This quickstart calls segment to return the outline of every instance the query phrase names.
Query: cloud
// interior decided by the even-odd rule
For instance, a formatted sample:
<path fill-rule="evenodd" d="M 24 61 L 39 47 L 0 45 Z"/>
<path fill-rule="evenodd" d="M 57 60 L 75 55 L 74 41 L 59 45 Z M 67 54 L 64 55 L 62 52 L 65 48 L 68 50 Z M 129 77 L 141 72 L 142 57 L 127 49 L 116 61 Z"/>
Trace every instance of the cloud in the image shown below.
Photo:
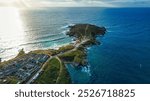
<path fill-rule="evenodd" d="M 72 6 L 79 7 L 86 6 L 91 7 L 95 6 L 106 7 L 113 7 L 114 5 L 108 3 L 103 1 L 104 0 L 54 0 L 56 1 L 48 0 L 32 0 L 31 4 L 32 3 L 33 4 L 34 2 L 34 5 L 39 6 L 63 6 L 61 7 Z"/>
<path fill-rule="evenodd" d="M 52 0 L 29 0 L 31 1 L 38 5 L 39 6 L 92 6 L 107 7 L 130 7 L 143 6 L 150 7 L 150 1 L 148 0 L 54 0 L 56 1 Z"/>
<path fill-rule="evenodd" d="M 16 5 L 20 7 L 22 6 L 23 7 L 71 7 L 69 6 L 78 7 L 86 7 L 84 6 L 91 7 L 98 7 L 96 6 L 101 7 L 150 7 L 150 0 L 8 0 L 10 1 L 6 0 L 0 0 L 0 5 L 3 4 L 7 4 L 7 5 L 11 3 L 13 3 L 13 5 Z"/>
<path fill-rule="evenodd" d="M 109 3 L 114 4 L 117 6 L 124 7 L 150 7 L 150 1 L 148 0 L 107 0 Z"/>

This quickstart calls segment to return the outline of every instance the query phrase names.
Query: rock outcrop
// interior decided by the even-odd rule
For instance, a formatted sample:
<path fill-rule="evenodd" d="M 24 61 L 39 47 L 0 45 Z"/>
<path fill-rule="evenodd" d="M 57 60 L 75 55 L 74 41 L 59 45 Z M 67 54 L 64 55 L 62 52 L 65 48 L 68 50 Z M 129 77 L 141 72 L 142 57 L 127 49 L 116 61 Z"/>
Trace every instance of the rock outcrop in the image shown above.
<path fill-rule="evenodd" d="M 92 38 L 96 36 L 97 35 L 104 35 L 106 31 L 106 28 L 104 27 L 99 27 L 95 25 L 87 24 L 75 24 L 77 25 L 69 26 L 70 28 L 69 33 L 68 31 L 67 35 L 76 37 L 77 38 L 81 38 L 81 39 L 86 37 L 87 38 Z"/>

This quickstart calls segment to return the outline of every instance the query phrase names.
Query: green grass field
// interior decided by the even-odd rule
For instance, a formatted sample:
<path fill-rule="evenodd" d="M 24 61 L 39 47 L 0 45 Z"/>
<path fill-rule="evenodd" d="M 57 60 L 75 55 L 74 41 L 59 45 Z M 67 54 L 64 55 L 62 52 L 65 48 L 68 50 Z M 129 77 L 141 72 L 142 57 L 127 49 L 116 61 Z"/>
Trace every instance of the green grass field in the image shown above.
<path fill-rule="evenodd" d="M 64 84 L 69 83 L 71 82 L 70 77 L 66 69 L 66 68 L 63 63 L 62 63 L 56 58 L 53 58 L 47 62 L 47 64 L 42 68 L 44 68 L 43 72 L 35 81 L 35 83 L 42 84 L 57 84 L 55 83 L 60 84 L 58 83 Z"/>

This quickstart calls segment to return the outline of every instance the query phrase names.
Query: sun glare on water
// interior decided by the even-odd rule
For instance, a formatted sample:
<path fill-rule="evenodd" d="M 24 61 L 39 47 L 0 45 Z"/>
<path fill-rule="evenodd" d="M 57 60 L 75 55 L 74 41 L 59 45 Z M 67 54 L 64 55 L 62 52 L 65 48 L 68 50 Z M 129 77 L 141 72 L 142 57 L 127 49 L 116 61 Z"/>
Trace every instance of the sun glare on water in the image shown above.
<path fill-rule="evenodd" d="M 0 40 L 4 42 L 9 43 L 9 46 L 13 45 L 18 44 L 18 41 L 23 41 L 23 38 L 24 34 L 22 22 L 20 17 L 18 9 L 14 8 L 10 7 L 12 8 L 8 8 L 8 7 L 6 8 L 0 8 Z"/>
<path fill-rule="evenodd" d="M 30 8 L 30 6 L 28 2 L 30 0 L 0 0 L 0 58 L 4 59 L 2 60 L 7 60 L 11 58 L 12 58 L 18 54 L 18 50 L 26 47 L 21 46 L 21 45 L 26 43 L 27 41 L 25 36 L 24 23 L 23 23 L 21 15 L 22 9 L 26 9 Z"/>
<path fill-rule="evenodd" d="M 23 24 L 19 13 L 19 9 L 18 9 L 14 7 L 0 7 L 0 48 L 3 49 L 7 50 L 8 49 L 14 48 L 16 49 L 10 51 L 15 54 L 17 51 L 18 53 L 18 49 L 17 49 L 19 45 L 25 42 L 25 35 L 23 27 Z M 3 57 L 3 55 L 7 55 L 10 53 L 6 54 L 0 53 L 0 57 Z"/>

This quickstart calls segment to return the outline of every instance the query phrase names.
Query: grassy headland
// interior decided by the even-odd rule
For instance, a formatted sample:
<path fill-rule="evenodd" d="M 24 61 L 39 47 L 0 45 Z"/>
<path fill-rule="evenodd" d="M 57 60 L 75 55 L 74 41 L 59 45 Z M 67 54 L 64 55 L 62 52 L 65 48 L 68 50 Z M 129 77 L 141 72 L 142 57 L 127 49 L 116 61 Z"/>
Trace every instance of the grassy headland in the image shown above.
<path fill-rule="evenodd" d="M 75 43 L 73 44 L 66 45 L 61 47 L 57 50 L 53 49 L 41 50 L 35 50 L 28 53 L 25 53 L 23 49 L 21 50 L 20 51 L 18 55 L 13 59 L 6 61 L 0 63 L 0 68 L 7 67 L 1 71 L 0 72 L 0 81 L 3 83 L 16 83 L 23 78 L 25 77 L 23 76 L 19 76 L 25 73 L 26 78 L 29 78 L 29 80 L 27 79 L 24 80 L 28 82 L 31 81 L 32 83 L 45 84 L 57 84 L 61 83 L 62 84 L 71 83 L 71 80 L 68 72 L 65 66 L 65 63 L 71 63 L 76 67 L 82 66 L 87 64 L 86 53 L 86 47 L 101 43 L 96 40 L 97 36 L 105 34 L 106 30 L 104 27 L 99 27 L 94 25 L 88 24 L 77 24 L 73 26 L 70 26 L 70 31 L 66 34 L 68 35 L 75 38 Z M 28 65 L 33 67 L 28 69 Z M 15 72 L 12 72 L 11 73 L 11 69 L 15 71 Z M 7 72 L 7 75 L 5 75 L 4 71 Z M 20 72 L 16 73 L 18 70 Z M 12 66 L 12 68 L 9 67 Z M 34 72 L 31 71 L 34 70 Z M 38 77 L 35 76 L 39 75 L 38 76 Z M 2 81 L 7 81 L 5 82 Z"/>

